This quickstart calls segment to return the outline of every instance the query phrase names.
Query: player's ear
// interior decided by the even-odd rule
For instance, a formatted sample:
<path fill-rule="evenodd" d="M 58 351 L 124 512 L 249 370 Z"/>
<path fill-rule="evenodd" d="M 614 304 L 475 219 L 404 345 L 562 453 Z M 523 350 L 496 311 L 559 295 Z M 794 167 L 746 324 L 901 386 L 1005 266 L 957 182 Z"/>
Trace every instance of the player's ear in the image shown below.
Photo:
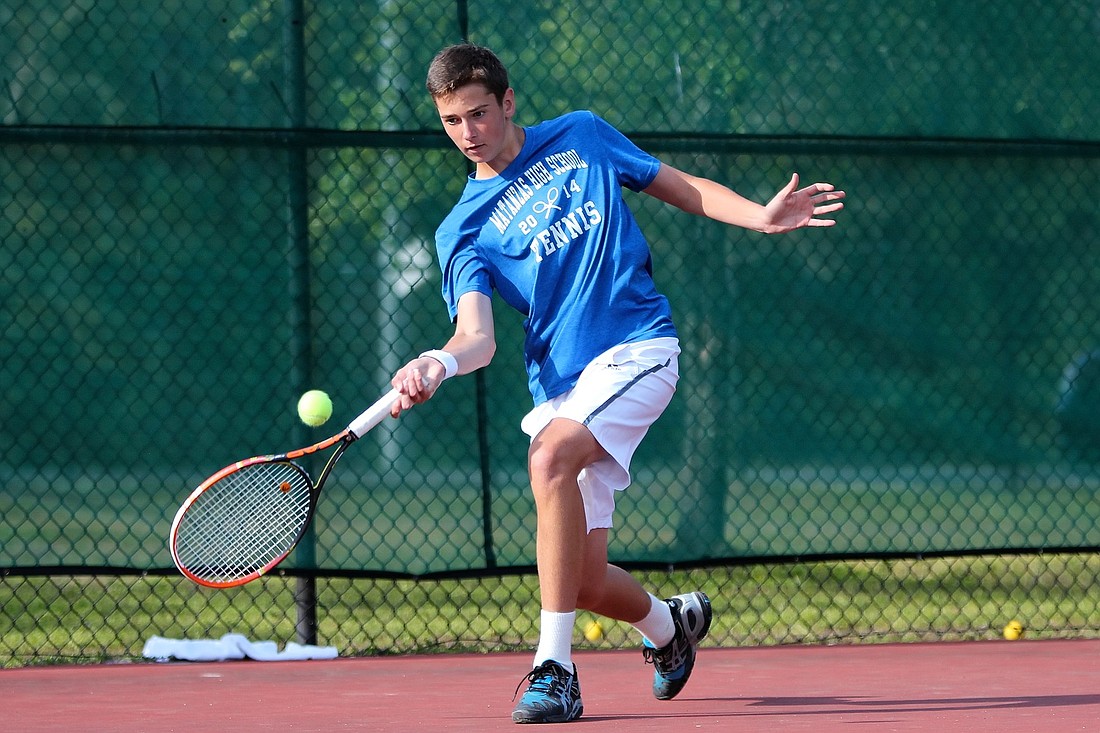
<path fill-rule="evenodd" d="M 510 121 L 515 113 L 515 105 L 514 92 L 512 88 L 508 88 L 505 92 L 502 98 L 502 106 L 505 118 Z"/>

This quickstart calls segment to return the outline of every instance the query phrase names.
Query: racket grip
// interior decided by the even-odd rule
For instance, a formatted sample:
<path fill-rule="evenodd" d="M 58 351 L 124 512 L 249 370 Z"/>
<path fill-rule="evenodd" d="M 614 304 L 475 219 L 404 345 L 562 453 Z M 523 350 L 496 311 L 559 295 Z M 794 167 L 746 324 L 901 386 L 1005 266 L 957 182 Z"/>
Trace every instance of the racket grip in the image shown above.
<path fill-rule="evenodd" d="M 357 439 L 381 423 L 388 414 L 393 403 L 400 397 L 399 389 L 393 388 L 362 413 L 349 424 L 347 430 Z M 428 381 L 425 377 L 421 382 L 425 387 Z"/>
<path fill-rule="evenodd" d="M 347 429 L 354 437 L 358 438 L 381 423 L 389 413 L 392 405 L 400 397 L 400 393 L 395 387 L 378 400 L 351 422 Z"/>

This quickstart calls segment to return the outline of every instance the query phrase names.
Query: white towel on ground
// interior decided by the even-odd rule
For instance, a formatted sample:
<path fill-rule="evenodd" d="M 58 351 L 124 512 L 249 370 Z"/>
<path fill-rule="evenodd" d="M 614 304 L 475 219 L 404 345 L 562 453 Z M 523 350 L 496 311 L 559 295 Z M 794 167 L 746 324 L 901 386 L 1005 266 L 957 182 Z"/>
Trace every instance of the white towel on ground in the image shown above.
<path fill-rule="evenodd" d="M 250 641 L 241 634 L 229 633 L 219 639 L 185 640 L 170 639 L 158 636 L 151 637 L 144 645 L 142 657 L 152 659 L 174 659 L 186 661 L 218 661 L 248 659 L 260 661 L 315 660 L 336 658 L 339 654 L 334 646 L 301 645 L 293 642 L 288 643 L 283 651 L 279 651 L 276 643 L 272 641 Z"/>

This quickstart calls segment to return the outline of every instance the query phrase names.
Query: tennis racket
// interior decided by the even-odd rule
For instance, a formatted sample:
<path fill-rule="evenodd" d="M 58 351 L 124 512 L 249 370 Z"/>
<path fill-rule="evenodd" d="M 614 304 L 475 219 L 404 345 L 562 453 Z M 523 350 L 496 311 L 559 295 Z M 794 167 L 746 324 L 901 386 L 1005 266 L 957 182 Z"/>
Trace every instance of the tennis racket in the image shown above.
<path fill-rule="evenodd" d="M 186 499 L 176 514 L 171 527 L 170 548 L 174 563 L 183 575 L 203 586 L 221 588 L 240 586 L 264 575 L 286 558 L 303 536 L 314 514 L 322 487 L 348 446 L 383 421 L 400 393 L 394 388 L 351 422 L 342 432 L 313 445 L 286 453 L 253 457 L 229 465 L 207 478 Z M 336 445 L 315 482 L 295 460 Z"/>

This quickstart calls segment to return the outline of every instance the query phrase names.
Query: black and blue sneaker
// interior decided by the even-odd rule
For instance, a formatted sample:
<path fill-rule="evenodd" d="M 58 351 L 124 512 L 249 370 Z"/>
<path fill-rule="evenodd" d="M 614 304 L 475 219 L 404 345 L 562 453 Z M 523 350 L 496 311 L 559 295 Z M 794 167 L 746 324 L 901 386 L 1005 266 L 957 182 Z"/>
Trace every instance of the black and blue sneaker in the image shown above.
<path fill-rule="evenodd" d="M 580 717 L 583 711 L 579 682 L 575 665 L 570 673 L 562 664 L 549 660 L 533 669 L 520 683 L 520 687 L 527 680 L 530 684 L 513 711 L 512 720 L 516 723 L 560 723 L 572 721 Z"/>
<path fill-rule="evenodd" d="M 705 593 L 699 591 L 675 596 L 665 601 L 670 607 L 675 628 L 674 638 L 664 647 L 657 649 L 648 639 L 644 640 L 643 656 L 647 664 L 651 663 L 655 666 L 653 693 L 658 700 L 671 700 L 682 690 L 689 678 L 694 666 L 698 644 L 707 634 L 711 622 L 712 612 L 709 599 Z"/>

